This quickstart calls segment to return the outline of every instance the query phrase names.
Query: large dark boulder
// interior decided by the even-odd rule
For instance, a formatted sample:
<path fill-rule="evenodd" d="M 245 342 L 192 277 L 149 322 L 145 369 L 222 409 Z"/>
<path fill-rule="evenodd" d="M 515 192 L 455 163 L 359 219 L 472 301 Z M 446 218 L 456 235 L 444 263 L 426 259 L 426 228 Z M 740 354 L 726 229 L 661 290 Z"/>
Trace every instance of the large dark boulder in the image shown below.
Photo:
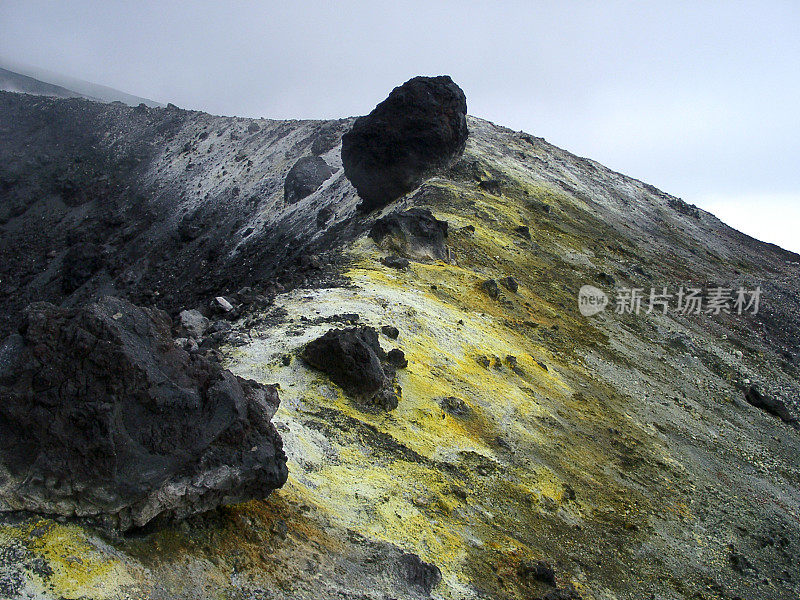
<path fill-rule="evenodd" d="M 398 404 L 399 388 L 394 381 L 396 369 L 405 366 L 401 361 L 397 360 L 397 351 L 391 356 L 383 351 L 379 343 L 377 331 L 368 325 L 343 329 L 332 329 L 319 338 L 308 343 L 302 351 L 302 357 L 308 364 L 325 373 L 350 396 L 365 403 L 379 406 L 388 410 L 396 408 Z"/>
<path fill-rule="evenodd" d="M 421 259 L 448 260 L 449 253 L 445 243 L 448 233 L 448 222 L 436 219 L 428 209 L 413 208 L 403 212 L 396 211 L 377 220 L 371 229 L 369 234 L 378 246 L 389 252 L 395 253 L 408 258 Z"/>
<path fill-rule="evenodd" d="M 265 497 L 287 480 L 287 468 L 281 440 L 270 420 L 280 402 L 275 388 L 237 377 L 217 363 L 198 354 L 191 355 L 176 346 L 170 334 L 170 316 L 157 309 L 140 308 L 120 299 L 108 297 L 80 309 L 63 309 L 44 302 L 28 306 L 22 328 L 0 345 L 0 511 L 23 510 L 45 514 L 81 518 L 105 527 L 126 530 L 146 524 L 157 517 L 179 518 L 222 505 Z"/>
<path fill-rule="evenodd" d="M 318 156 L 308 156 L 299 159 L 290 170 L 286 177 L 284 187 L 284 198 L 287 204 L 295 203 L 317 191 L 328 178 L 332 175 L 333 171 L 323 159 Z"/>
<path fill-rule="evenodd" d="M 468 134 L 466 119 L 467 106 L 464 92 L 447 76 L 433 77 L 415 77 L 397 88 L 368 115 L 357 119 L 352 128 L 342 138 L 342 158 L 345 174 L 357 190 L 363 201 L 359 208 L 366 212 L 382 207 L 415 188 L 435 170 L 448 166 L 463 153 Z"/>

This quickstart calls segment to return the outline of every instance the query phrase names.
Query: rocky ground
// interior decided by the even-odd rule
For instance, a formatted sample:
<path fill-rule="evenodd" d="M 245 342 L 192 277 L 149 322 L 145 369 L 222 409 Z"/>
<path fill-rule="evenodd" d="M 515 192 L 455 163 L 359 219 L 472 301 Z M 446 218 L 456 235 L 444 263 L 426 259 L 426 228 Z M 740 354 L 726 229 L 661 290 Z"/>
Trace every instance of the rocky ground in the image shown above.
<path fill-rule="evenodd" d="M 115 535 L 83 523 L 9 512 L 0 523 L 0 598 L 383 598 L 788 599 L 800 596 L 800 514 L 798 341 L 800 337 L 800 256 L 749 238 L 682 200 L 529 136 L 470 116 L 464 156 L 387 206 L 365 214 L 340 162 L 341 137 L 353 122 L 284 122 L 217 117 L 175 109 L 147 109 L 0 94 L 0 206 L 4 335 L 16 329 L 24 304 L 37 299 L 74 306 L 103 291 L 168 310 L 190 353 L 220 353 L 226 367 L 240 377 L 278 386 L 281 403 L 273 418 L 288 457 L 289 481 L 267 498 L 191 516 L 181 522 Z M 613 301 L 622 288 L 681 287 L 704 288 L 763 288 L 759 314 L 616 314 Z M 331 329 L 362 328 L 378 331 L 376 349 L 369 333 L 350 344 L 373 352 L 396 397 L 396 408 L 350 390 L 305 349 Z M 285 193 L 284 181 L 299 158 L 320 156 L 332 173 L 320 182 Z M 579 313 L 578 292 L 587 283 L 608 292 L 612 305 L 590 318 Z M 394 349 L 402 350 L 406 367 L 385 366 Z M 309 166 L 300 170 L 318 180 L 324 168 Z M 754 407 L 753 386 L 770 403 Z"/>

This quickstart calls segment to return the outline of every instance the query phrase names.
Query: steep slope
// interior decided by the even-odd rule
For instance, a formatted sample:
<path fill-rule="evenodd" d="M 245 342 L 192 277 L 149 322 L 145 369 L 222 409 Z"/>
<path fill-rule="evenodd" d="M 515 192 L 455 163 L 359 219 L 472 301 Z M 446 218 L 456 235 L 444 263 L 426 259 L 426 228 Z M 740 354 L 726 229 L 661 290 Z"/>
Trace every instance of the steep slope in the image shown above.
<path fill-rule="evenodd" d="M 349 122 L 277 122 L 228 119 L 180 111 L 134 111 L 73 101 L 28 104 L 6 95 L 1 116 L 19 110 L 21 124 L 63 113 L 64 129 L 77 112 L 92 134 L 74 147 L 114 161 L 112 191 L 73 206 L 30 173 L 22 141 L 2 145 L 18 155 L 10 168 L 21 175 L 4 188 L 4 201 L 21 204 L 4 223 L 4 255 L 23 265 L 23 254 L 6 254 L 29 237 L 21 229 L 36 222 L 57 256 L 43 255 L 9 297 L 53 293 L 53 298 L 76 302 L 81 290 L 64 295 L 56 260 L 71 247 L 64 230 L 88 231 L 107 207 L 124 222 L 108 238 L 124 270 L 137 263 L 133 285 L 105 265 L 83 283 L 86 294 L 103 286 L 179 305 L 234 285 L 272 285 L 273 305 L 245 310 L 222 350 L 233 373 L 280 386 L 282 405 L 274 417 L 289 456 L 289 482 L 265 502 L 254 502 L 190 519 L 179 525 L 124 538 L 108 538 L 89 528 L 19 515 L 0 524 L 0 596 L 152 598 L 573 598 L 796 598 L 800 592 L 800 473 L 796 464 L 800 443 L 797 427 L 746 403 L 744 393 L 753 383 L 799 416 L 800 257 L 753 240 L 676 198 L 535 138 L 470 117 L 467 147 L 459 163 L 376 214 L 357 215 L 355 191 L 343 175 L 337 145 Z M 390 413 L 362 406 L 297 356 L 304 345 L 341 322 L 396 326 L 399 337 L 380 337 L 384 349 L 400 347 L 410 363 L 397 374 L 403 395 Z M 380 215 L 412 207 L 426 208 L 449 225 L 450 261 L 416 260 L 400 271 L 381 263 L 386 254 L 366 233 Z M 760 310 L 696 315 L 614 312 L 614 298 L 625 288 L 680 288 L 708 287 L 763 289 Z M 281 185 L 286 172 L 331 127 L 336 133 L 322 158 L 336 171 L 318 190 L 295 204 L 285 204 Z M 75 155 L 62 144 L 81 136 L 29 126 L 24 135 L 63 158 Z M 579 313 L 578 290 L 588 283 L 608 292 L 612 305 L 590 318 Z M 331 254 L 322 274 L 302 279 L 292 261 L 323 249 Z M 21 129 L 5 120 L 2 135 L 22 137 Z M 273 278 L 283 270 L 282 292 Z M 316 217 L 330 207 L 330 222 Z"/>
<path fill-rule="evenodd" d="M 139 303 L 153 303 L 173 313 L 221 293 L 235 292 L 244 286 L 267 288 L 281 281 L 289 286 L 306 278 L 296 263 L 302 255 L 329 248 L 347 226 L 358 202 L 354 189 L 346 186 L 336 145 L 348 122 L 274 121 L 218 117 L 171 108 L 155 109 L 73 100 L 61 101 L 0 92 L 0 227 L 0 252 L 6 258 L 0 266 L 0 295 L 4 303 L 0 334 L 13 330 L 21 309 L 34 299 L 77 304 L 99 291 L 123 295 Z M 337 171 L 317 192 L 293 204 L 285 202 L 283 186 L 287 172 L 301 156 L 310 154 L 312 146 Z M 318 214 L 324 204 L 331 214 Z"/>

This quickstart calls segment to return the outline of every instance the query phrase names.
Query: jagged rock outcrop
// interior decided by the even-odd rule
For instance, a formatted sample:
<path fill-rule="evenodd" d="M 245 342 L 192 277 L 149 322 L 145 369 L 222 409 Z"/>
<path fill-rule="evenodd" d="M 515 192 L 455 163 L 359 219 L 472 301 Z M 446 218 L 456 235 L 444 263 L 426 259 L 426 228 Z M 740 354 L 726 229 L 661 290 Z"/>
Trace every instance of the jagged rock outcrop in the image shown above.
<path fill-rule="evenodd" d="M 138 307 L 115 297 L 107 297 L 80 309 L 63 309 L 44 302 L 29 305 L 20 334 L 11 335 L 0 348 L 0 511 L 23 510 L 46 514 L 83 518 L 121 531 L 144 525 L 158 517 L 182 517 L 226 504 L 267 496 L 286 481 L 287 468 L 281 440 L 270 420 L 280 402 L 275 388 L 234 376 L 214 361 L 178 348 L 170 336 L 171 319 L 161 310 Z"/>
<path fill-rule="evenodd" d="M 312 366 L 327 374 L 333 382 L 343 388 L 346 393 L 360 401 L 377 405 L 389 410 L 396 408 L 398 404 L 399 388 L 394 381 L 396 369 L 405 367 L 407 363 L 401 351 L 394 349 L 387 354 L 380 346 L 376 330 L 371 327 L 363 326 L 343 329 L 332 329 L 306 345 L 302 352 L 302 358 Z"/>
<path fill-rule="evenodd" d="M 447 76 L 433 77 L 415 77 L 397 88 L 368 115 L 356 120 L 351 130 L 344 135 L 342 141 L 342 159 L 346 175 L 357 190 L 362 200 L 361 209 L 366 212 L 382 207 L 415 188 L 424 178 L 437 169 L 447 166 L 463 152 L 468 134 L 466 119 L 467 106 L 464 92 Z"/>
<path fill-rule="evenodd" d="M 448 233 L 448 222 L 436 219 L 428 209 L 415 208 L 403 212 L 397 211 L 377 220 L 371 229 L 369 234 L 378 246 L 386 250 L 409 258 L 416 259 L 448 260 L 449 254 L 445 243 Z"/>
<path fill-rule="evenodd" d="M 289 204 L 294 204 L 318 190 L 325 181 L 332 175 L 333 171 L 325 161 L 318 156 L 307 156 L 299 159 L 288 172 L 284 186 L 284 201 Z"/>

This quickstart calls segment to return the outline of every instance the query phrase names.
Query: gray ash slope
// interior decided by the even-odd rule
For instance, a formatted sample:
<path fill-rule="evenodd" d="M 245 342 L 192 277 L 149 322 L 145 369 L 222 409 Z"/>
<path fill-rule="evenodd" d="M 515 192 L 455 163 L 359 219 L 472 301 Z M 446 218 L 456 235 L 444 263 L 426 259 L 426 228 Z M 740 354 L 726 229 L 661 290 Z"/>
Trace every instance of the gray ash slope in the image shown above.
<path fill-rule="evenodd" d="M 73 304 L 100 291 L 125 296 L 139 303 L 154 303 L 173 312 L 219 293 L 232 292 L 245 285 L 267 285 L 276 277 L 293 286 L 306 279 L 294 265 L 301 255 L 330 248 L 345 234 L 357 200 L 354 190 L 345 182 L 336 145 L 349 122 L 275 121 L 217 117 L 170 107 L 165 109 L 94 103 L 82 100 L 57 100 L 0 92 L 0 213 L 2 266 L 0 290 L 5 306 L 0 332 L 13 330 L 13 320 L 27 303 L 38 300 Z M 299 157 L 310 154 L 313 146 L 335 171 L 319 191 L 289 206 L 284 200 L 283 179 Z"/>

